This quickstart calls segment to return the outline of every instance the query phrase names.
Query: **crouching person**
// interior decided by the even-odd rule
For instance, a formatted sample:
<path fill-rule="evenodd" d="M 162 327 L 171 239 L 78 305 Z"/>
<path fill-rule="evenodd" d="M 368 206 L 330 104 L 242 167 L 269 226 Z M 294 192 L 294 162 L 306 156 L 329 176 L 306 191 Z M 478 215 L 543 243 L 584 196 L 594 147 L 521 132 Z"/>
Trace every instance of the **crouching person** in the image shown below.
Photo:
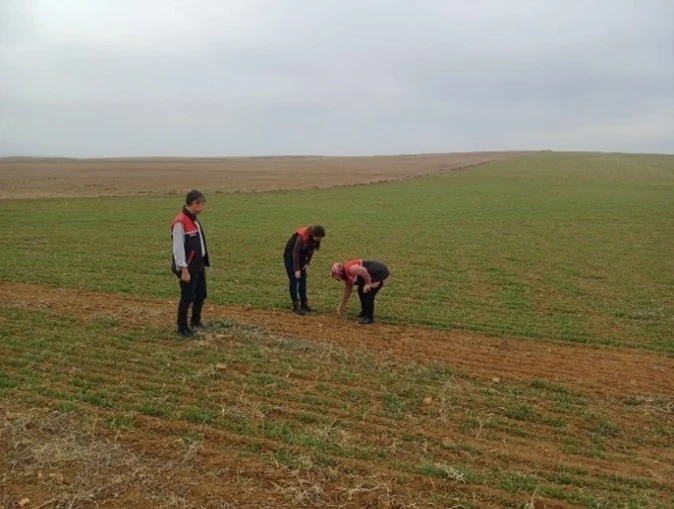
<path fill-rule="evenodd" d="M 358 323 L 362 325 L 374 323 L 374 301 L 377 294 L 389 278 L 390 273 L 386 265 L 378 261 L 357 259 L 344 263 L 334 263 L 331 268 L 331 277 L 336 280 L 344 282 L 344 289 L 337 310 L 338 315 L 342 316 L 355 284 L 358 288 L 361 310 Z"/>

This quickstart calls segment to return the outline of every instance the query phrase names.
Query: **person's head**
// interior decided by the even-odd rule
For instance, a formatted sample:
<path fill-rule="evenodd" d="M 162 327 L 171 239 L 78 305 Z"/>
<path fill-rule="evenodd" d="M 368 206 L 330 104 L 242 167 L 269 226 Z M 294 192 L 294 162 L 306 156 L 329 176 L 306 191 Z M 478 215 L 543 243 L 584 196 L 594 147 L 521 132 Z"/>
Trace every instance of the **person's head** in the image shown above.
<path fill-rule="evenodd" d="M 185 200 L 185 204 L 187 209 L 192 213 L 196 215 L 203 211 L 205 205 L 206 199 L 204 195 L 199 190 L 193 189 L 187 193 Z"/>
<path fill-rule="evenodd" d="M 322 240 L 326 235 L 325 228 L 321 225 L 309 225 L 309 233 L 317 250 L 320 248 L 320 244 Z"/>
<path fill-rule="evenodd" d="M 337 262 L 332 265 L 331 270 L 331 278 L 336 280 L 339 281 L 343 280 L 345 276 L 345 269 L 343 264 Z"/>

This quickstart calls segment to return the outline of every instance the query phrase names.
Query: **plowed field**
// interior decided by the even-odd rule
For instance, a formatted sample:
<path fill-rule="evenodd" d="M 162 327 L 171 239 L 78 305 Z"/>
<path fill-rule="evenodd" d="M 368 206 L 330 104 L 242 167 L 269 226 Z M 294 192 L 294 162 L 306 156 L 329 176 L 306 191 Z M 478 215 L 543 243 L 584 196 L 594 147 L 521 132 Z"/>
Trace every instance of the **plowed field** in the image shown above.
<path fill-rule="evenodd" d="M 180 342 L 172 336 L 175 302 L 29 285 L 0 285 L 3 305 L 0 326 L 6 333 L 0 351 L 10 368 L 0 380 L 6 393 L 2 438 L 6 507 L 28 497 L 33 507 L 595 507 L 666 507 L 672 496 L 674 465 L 672 406 L 674 359 L 659 354 L 499 338 L 413 327 L 377 324 L 365 328 L 327 314 L 299 317 L 288 313 L 209 305 L 204 313 L 212 322 L 196 341 Z"/>

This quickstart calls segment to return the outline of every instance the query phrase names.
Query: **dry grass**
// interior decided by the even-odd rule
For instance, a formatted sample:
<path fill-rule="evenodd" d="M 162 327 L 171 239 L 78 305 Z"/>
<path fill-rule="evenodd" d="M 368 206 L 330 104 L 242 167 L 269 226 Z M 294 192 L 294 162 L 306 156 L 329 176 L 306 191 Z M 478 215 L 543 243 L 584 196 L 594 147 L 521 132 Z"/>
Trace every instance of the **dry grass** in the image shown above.
<path fill-rule="evenodd" d="M 137 455 L 113 441 L 102 439 L 85 431 L 67 414 L 37 409 L 7 411 L 1 424 L 3 449 L 7 452 L 3 460 L 2 485 L 10 489 L 0 497 L 5 507 L 12 507 L 21 500 L 38 498 L 35 491 L 48 500 L 37 506 L 32 507 L 74 508 L 95 500 L 99 503 L 116 498 L 125 491 L 131 482 L 147 480 L 150 469 L 140 461 Z"/>
<path fill-rule="evenodd" d="M 152 507 L 160 509 L 197 508 L 231 508 L 239 506 L 219 500 L 206 505 L 190 501 L 184 483 L 172 481 L 190 475 L 195 464 L 199 464 L 202 447 L 199 442 L 174 441 L 170 457 L 159 460 L 147 454 L 139 454 L 121 443 L 116 435 L 104 432 L 98 415 L 91 413 L 62 413 L 42 408 L 27 408 L 13 403 L 11 410 L 3 405 L 3 416 L 0 429 L 0 443 L 4 452 L 0 466 L 0 503 L 4 508 L 24 507 L 28 509 L 71 509 L 83 507 Z"/>

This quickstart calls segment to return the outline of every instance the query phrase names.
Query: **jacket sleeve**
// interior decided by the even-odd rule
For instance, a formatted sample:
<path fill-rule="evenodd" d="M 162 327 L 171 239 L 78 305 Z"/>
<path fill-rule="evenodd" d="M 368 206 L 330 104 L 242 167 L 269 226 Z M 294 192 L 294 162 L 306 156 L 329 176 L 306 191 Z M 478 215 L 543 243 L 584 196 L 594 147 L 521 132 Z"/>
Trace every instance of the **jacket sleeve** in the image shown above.
<path fill-rule="evenodd" d="M 172 235 L 172 249 L 175 263 L 177 270 L 188 266 L 186 260 L 184 244 L 184 225 L 180 222 L 176 222 L 173 228 Z"/>
<path fill-rule="evenodd" d="M 302 267 L 301 266 L 301 252 L 304 246 L 304 244 L 300 236 L 298 234 L 293 249 L 293 271 L 300 271 Z"/>

